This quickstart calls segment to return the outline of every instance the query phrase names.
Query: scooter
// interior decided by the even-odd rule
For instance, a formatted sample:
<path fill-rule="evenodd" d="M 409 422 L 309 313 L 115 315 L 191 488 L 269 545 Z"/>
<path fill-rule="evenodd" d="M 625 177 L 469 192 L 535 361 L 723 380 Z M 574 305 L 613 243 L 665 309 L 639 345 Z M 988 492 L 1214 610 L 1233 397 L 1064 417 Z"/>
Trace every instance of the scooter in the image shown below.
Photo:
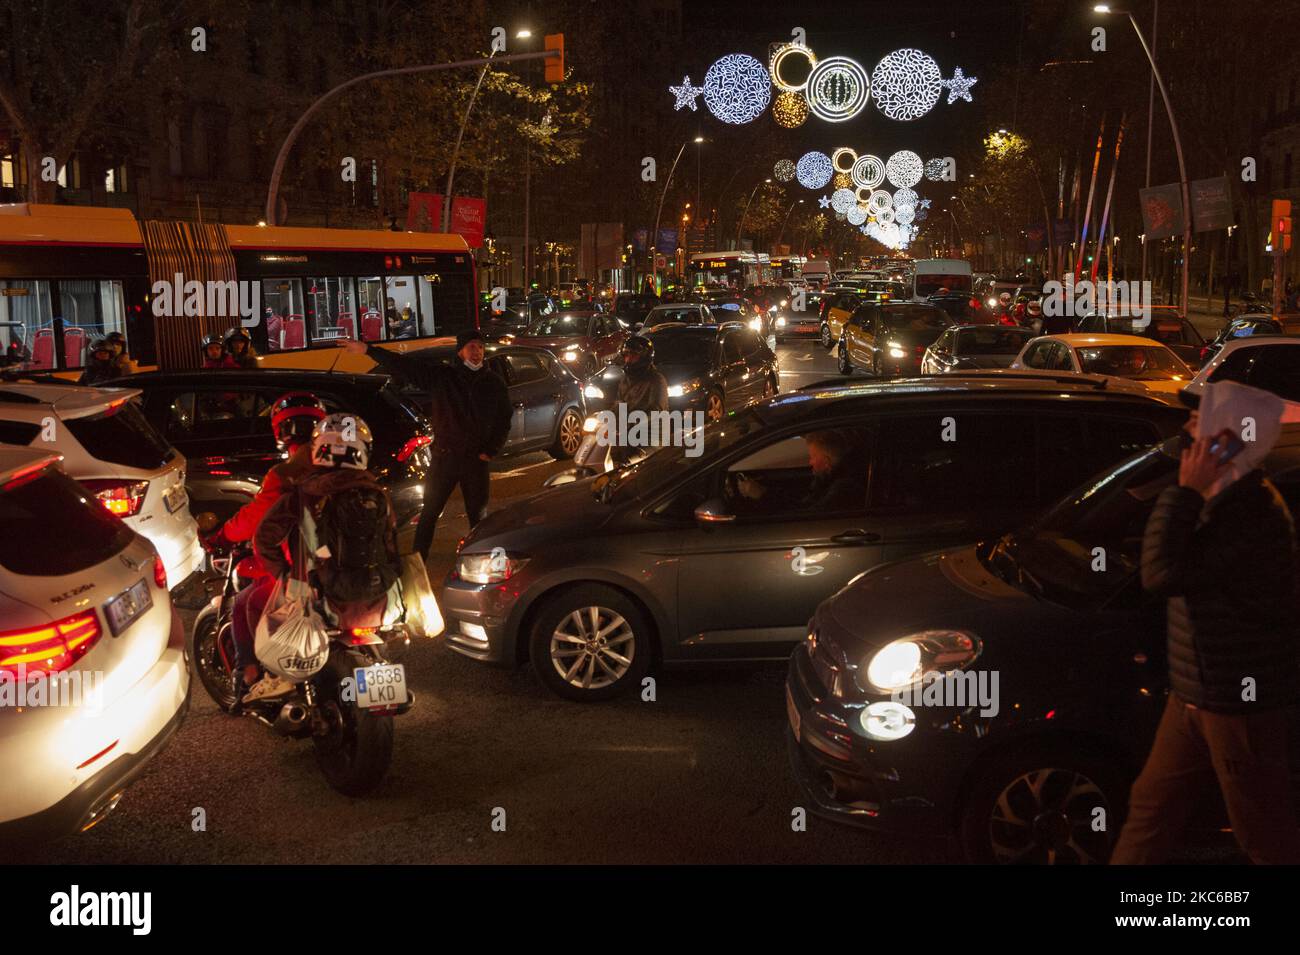
<path fill-rule="evenodd" d="M 402 665 L 387 662 L 387 646 L 410 644 L 405 622 L 370 627 L 328 628 L 329 653 L 326 665 L 311 678 L 296 685 L 293 695 L 242 704 L 235 697 L 233 678 L 235 651 L 231 619 L 235 595 L 249 583 L 251 549 L 238 545 L 227 554 L 210 558 L 213 571 L 225 579 L 220 589 L 198 615 L 189 636 L 189 651 L 201 684 L 222 710 L 252 717 L 286 738 L 312 739 L 318 766 L 330 786 L 344 795 L 361 796 L 379 785 L 391 764 L 394 730 L 392 718 L 408 712 L 415 703 Z"/>

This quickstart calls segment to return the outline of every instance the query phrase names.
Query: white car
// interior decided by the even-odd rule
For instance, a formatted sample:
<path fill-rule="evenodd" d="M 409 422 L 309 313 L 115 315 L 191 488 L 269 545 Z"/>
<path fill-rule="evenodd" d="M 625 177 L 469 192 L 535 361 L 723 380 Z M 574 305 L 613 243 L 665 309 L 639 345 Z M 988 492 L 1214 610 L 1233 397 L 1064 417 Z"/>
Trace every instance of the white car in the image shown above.
<path fill-rule="evenodd" d="M 1197 373 L 1185 390 L 1199 398 L 1207 382 L 1234 381 L 1274 393 L 1285 401 L 1283 423 L 1300 423 L 1300 337 L 1272 335 L 1262 335 L 1230 341 Z"/>
<path fill-rule="evenodd" d="M 163 566 L 152 544 L 114 516 L 60 469 L 58 453 L 0 445 L 0 687 L 0 845 L 46 841 L 89 828 L 115 807 L 127 785 L 140 773 L 182 722 L 187 708 L 190 678 L 182 623 L 171 602 Z"/>
<path fill-rule="evenodd" d="M 148 423 L 134 398 L 141 393 L 138 389 L 96 388 L 58 384 L 39 384 L 20 380 L 0 382 L 0 441 L 62 454 L 64 470 L 94 493 L 103 506 L 152 542 L 163 559 L 169 581 L 177 588 L 203 565 L 203 553 L 185 489 L 185 459 Z"/>

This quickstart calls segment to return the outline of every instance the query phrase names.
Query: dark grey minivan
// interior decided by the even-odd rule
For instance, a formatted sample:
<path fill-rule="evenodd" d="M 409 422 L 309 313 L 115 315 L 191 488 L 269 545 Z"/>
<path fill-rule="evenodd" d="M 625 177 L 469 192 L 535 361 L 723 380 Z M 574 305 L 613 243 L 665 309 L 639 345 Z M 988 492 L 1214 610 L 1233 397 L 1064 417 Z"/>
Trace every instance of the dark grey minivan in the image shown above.
<path fill-rule="evenodd" d="M 784 659 L 803 635 L 816 605 L 859 575 L 882 562 L 979 539 L 1011 529 L 1091 475 L 1177 431 L 1187 413 L 1143 394 L 1106 388 L 1105 378 L 967 375 L 826 388 L 779 396 L 706 426 L 695 446 L 662 448 L 637 465 L 540 493 L 487 516 L 465 539 L 442 593 L 450 646 L 469 657 L 502 666 L 530 660 L 546 686 L 575 701 L 605 699 L 638 685 L 652 663 Z M 808 438 L 825 431 L 855 445 L 831 497 L 814 495 Z"/>

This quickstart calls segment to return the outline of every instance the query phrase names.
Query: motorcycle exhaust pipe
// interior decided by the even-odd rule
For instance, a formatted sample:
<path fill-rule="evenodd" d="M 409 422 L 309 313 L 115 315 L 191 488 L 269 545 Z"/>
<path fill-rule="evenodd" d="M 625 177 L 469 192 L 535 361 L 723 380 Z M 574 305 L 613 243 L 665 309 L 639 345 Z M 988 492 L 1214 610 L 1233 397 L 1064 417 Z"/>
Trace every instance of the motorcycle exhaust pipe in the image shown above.
<path fill-rule="evenodd" d="M 308 709 L 301 704 L 292 702 L 284 704 L 272 726 L 275 731 L 283 735 L 291 736 L 301 732 L 309 717 Z"/>

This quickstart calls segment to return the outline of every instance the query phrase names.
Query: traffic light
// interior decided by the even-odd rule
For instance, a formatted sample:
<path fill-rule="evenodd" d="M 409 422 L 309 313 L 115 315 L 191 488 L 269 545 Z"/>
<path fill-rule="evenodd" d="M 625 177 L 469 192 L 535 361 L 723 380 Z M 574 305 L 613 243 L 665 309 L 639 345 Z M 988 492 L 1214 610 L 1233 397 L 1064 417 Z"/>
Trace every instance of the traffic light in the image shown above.
<path fill-rule="evenodd" d="M 544 75 L 545 81 L 549 83 L 558 83 L 563 81 L 565 69 L 564 64 L 564 35 L 560 33 L 545 36 L 544 42 L 546 51 L 558 51 L 558 55 L 546 58 Z"/>

